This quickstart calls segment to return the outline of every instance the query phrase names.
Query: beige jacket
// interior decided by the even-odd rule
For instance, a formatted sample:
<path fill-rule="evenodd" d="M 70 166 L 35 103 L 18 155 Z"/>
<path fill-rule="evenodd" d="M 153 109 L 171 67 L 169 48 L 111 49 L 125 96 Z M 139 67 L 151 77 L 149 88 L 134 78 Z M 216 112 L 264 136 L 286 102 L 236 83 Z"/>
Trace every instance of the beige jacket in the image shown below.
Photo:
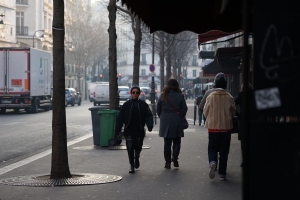
<path fill-rule="evenodd" d="M 213 92 L 207 97 L 206 102 L 204 106 L 203 113 L 206 118 L 205 127 L 209 129 L 225 130 L 229 130 L 233 128 L 233 123 L 232 121 L 233 117 L 236 113 L 236 109 L 235 104 L 233 98 L 229 93 L 222 89 L 217 88 L 214 92 Z"/>

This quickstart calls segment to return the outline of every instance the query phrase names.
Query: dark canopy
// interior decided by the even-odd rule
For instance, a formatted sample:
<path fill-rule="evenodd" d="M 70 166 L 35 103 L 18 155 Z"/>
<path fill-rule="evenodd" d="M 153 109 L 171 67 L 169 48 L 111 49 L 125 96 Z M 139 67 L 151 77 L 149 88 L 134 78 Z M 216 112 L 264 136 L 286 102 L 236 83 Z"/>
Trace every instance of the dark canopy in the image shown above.
<path fill-rule="evenodd" d="M 162 31 L 173 34 L 188 30 L 197 33 L 205 33 L 212 30 L 219 30 L 230 33 L 242 29 L 241 0 L 228 0 L 228 4 L 226 0 L 186 0 L 182 1 L 176 0 L 121 0 L 122 4 L 126 4 L 131 11 L 139 16 L 146 25 L 150 28 L 150 32 L 152 33 L 156 31 Z"/>

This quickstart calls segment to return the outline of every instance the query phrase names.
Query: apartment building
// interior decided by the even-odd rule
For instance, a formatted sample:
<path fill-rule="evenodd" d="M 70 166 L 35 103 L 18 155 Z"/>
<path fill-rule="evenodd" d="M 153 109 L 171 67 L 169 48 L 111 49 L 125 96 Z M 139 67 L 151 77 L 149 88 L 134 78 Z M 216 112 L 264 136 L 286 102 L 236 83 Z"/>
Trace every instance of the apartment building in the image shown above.
<path fill-rule="evenodd" d="M 16 13 L 16 2 L 13 0 L 1 0 L 0 3 L 0 47 L 12 47 L 17 45 L 16 38 L 16 23 L 15 19 Z"/>

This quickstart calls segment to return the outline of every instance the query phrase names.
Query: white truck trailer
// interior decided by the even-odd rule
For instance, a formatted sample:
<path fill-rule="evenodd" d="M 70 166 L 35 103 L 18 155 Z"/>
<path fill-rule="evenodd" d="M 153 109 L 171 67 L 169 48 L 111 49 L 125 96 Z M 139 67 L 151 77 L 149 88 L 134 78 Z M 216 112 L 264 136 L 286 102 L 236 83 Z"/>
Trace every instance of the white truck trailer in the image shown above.
<path fill-rule="evenodd" d="M 25 109 L 29 113 L 37 113 L 39 108 L 49 111 L 51 104 L 51 68 L 52 58 L 50 53 L 48 52 L 32 48 L 0 48 L 0 113 L 5 113 L 7 109 L 13 109 L 17 112 L 21 109 Z"/>

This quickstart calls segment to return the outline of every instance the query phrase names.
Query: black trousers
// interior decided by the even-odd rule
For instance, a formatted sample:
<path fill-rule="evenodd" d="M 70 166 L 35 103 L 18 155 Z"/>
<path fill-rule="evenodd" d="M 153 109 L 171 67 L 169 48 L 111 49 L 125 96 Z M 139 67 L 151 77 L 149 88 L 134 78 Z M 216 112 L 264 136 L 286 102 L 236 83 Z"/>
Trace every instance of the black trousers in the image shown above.
<path fill-rule="evenodd" d="M 125 136 L 126 141 L 126 145 L 129 159 L 129 163 L 132 164 L 134 163 L 134 160 L 135 154 L 138 158 L 142 149 L 144 137 L 136 136 Z"/>
<path fill-rule="evenodd" d="M 218 159 L 217 155 L 219 151 L 220 157 L 219 161 L 218 174 L 222 175 L 226 175 L 227 165 L 229 150 L 230 150 L 231 134 L 230 132 L 209 132 L 209 136 L 208 153 L 209 163 L 214 162 L 218 163 Z"/>
<path fill-rule="evenodd" d="M 164 138 L 164 150 L 165 152 L 169 152 L 171 153 L 172 149 L 171 151 L 172 144 L 173 142 L 173 146 L 180 146 L 181 144 L 181 137 L 178 137 L 174 138 Z"/>

